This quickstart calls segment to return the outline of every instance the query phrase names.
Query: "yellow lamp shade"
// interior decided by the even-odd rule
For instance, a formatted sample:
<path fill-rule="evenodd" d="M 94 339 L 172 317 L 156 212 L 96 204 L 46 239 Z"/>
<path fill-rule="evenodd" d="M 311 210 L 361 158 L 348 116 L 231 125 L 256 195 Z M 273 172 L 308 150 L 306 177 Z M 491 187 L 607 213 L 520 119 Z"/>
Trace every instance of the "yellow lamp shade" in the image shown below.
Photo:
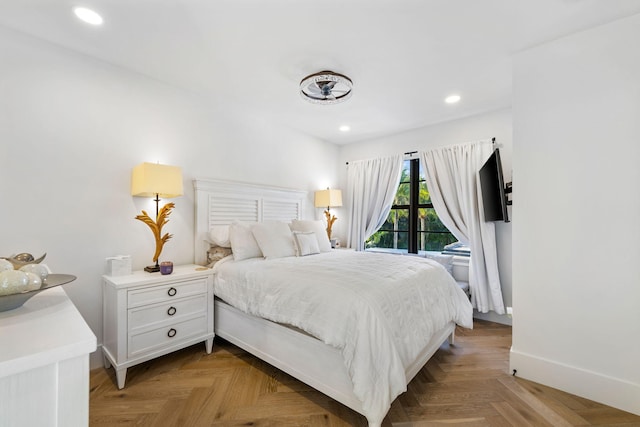
<path fill-rule="evenodd" d="M 150 163 L 145 162 L 135 167 L 132 172 L 131 189 L 131 195 L 143 197 L 154 197 L 157 195 L 162 198 L 171 198 L 183 195 L 183 187 L 182 176 L 180 167 Z"/>
<path fill-rule="evenodd" d="M 315 192 L 314 197 L 314 203 L 315 207 L 338 207 L 342 206 L 342 194 L 341 190 L 333 189 L 327 189 L 325 190 L 320 190 Z"/>

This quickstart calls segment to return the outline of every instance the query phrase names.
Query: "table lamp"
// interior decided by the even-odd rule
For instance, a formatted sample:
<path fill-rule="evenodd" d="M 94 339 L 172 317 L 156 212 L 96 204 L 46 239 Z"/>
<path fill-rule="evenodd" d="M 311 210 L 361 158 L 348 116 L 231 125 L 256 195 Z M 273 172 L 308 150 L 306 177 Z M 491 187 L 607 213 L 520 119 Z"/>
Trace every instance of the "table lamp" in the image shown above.
<path fill-rule="evenodd" d="M 320 190 L 315 192 L 314 197 L 314 203 L 315 207 L 327 207 L 324 212 L 327 222 L 327 226 L 326 230 L 329 239 L 331 242 L 332 226 L 337 219 L 335 215 L 331 215 L 330 210 L 331 207 L 338 207 L 342 206 L 342 194 L 341 190 L 327 188 L 326 190 Z"/>
<path fill-rule="evenodd" d="M 164 245 L 173 235 L 167 233 L 162 236 L 162 227 L 168 222 L 168 218 L 175 205 L 174 203 L 168 203 L 160 209 L 159 206 L 160 197 L 165 198 L 171 198 L 183 195 L 183 187 L 181 169 L 180 167 L 149 163 L 145 162 L 135 167 L 132 172 L 131 189 L 131 195 L 139 197 L 155 197 L 156 207 L 156 216 L 155 221 L 143 210 L 141 215 L 137 215 L 135 218 L 147 224 L 152 230 L 156 244 L 156 249 L 153 258 L 155 265 L 147 266 L 144 270 L 148 272 L 155 272 L 160 271 L 160 266 L 158 262 L 159 257 Z"/>

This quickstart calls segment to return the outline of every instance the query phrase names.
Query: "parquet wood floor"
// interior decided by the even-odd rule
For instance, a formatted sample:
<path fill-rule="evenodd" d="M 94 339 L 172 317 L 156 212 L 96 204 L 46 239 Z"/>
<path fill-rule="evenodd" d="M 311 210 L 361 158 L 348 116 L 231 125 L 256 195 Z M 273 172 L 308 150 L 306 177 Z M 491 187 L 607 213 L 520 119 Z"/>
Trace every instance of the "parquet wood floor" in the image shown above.
<path fill-rule="evenodd" d="M 213 354 L 206 355 L 203 343 L 142 364 L 128 370 L 126 388 L 117 390 L 114 370 L 96 369 L 90 373 L 90 426 L 256 426 L 265 427 L 324 426 L 331 427 L 367 425 L 365 418 L 340 404 L 223 340 L 216 338 Z M 383 423 L 385 427 L 480 426 L 640 426 L 640 417 L 512 376 L 508 371 L 509 350 L 511 343 L 511 327 L 477 320 L 472 331 L 458 328 L 455 346 L 445 344 L 409 384 L 408 391 L 396 399 Z"/>

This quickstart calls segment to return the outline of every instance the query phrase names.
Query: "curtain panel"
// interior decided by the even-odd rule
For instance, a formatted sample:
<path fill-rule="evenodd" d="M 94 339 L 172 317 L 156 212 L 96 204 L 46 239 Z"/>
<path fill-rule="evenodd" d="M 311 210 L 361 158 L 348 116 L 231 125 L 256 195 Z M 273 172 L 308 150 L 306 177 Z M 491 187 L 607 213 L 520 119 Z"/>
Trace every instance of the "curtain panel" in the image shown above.
<path fill-rule="evenodd" d="M 348 167 L 347 193 L 349 202 L 350 214 L 348 232 L 348 246 L 354 248 L 359 251 L 364 250 L 365 241 L 383 225 L 391 209 L 400 180 L 402 171 L 403 159 L 401 155 L 391 157 L 350 162 Z"/>
<path fill-rule="evenodd" d="M 425 170 L 425 177 L 435 211 L 442 222 L 456 238 L 470 247 L 471 255 L 469 270 L 469 283 L 472 305 L 479 311 L 485 313 L 492 310 L 499 314 L 505 314 L 500 281 L 498 272 L 495 227 L 494 223 L 484 221 L 482 198 L 479 177 L 479 170 L 494 150 L 491 141 L 482 141 L 433 149 L 420 153 L 422 163 Z"/>

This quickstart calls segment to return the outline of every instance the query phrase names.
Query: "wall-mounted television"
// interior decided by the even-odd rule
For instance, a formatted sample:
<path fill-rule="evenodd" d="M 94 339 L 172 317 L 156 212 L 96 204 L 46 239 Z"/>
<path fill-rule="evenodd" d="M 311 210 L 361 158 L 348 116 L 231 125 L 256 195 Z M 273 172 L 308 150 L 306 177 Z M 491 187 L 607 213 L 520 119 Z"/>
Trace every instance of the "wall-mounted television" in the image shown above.
<path fill-rule="evenodd" d="M 484 210 L 484 215 L 485 221 L 500 221 L 509 222 L 507 207 L 509 203 L 506 194 L 510 189 L 506 189 L 503 177 L 503 171 L 501 162 L 499 149 L 497 147 L 481 168 L 479 174 Z"/>

